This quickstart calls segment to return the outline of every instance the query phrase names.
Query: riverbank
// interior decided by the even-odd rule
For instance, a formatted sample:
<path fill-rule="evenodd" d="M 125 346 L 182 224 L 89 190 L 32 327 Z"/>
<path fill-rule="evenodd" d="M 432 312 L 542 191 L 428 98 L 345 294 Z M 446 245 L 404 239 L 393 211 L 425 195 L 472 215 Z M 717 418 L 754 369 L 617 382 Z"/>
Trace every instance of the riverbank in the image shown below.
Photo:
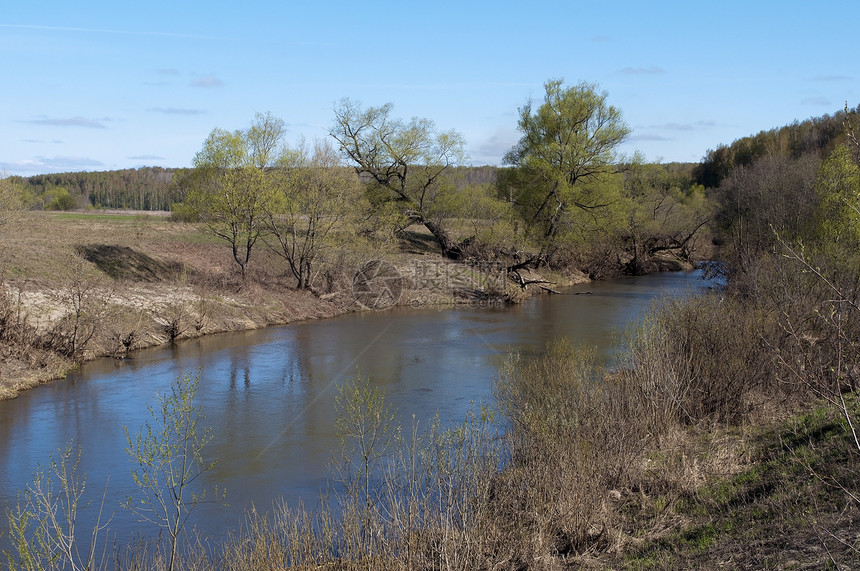
<path fill-rule="evenodd" d="M 522 287 L 508 280 L 502 264 L 466 264 L 447 261 L 433 251 L 429 234 L 413 233 L 398 251 L 381 257 L 390 274 L 376 274 L 380 268 L 371 267 L 363 283 L 356 285 L 355 274 L 375 253 L 356 253 L 343 259 L 342 268 L 326 276 L 326 290 L 316 294 L 296 289 L 283 261 L 262 245 L 257 246 L 246 282 L 240 281 L 228 247 L 197 224 L 177 223 L 158 213 L 111 212 L 75 213 L 27 212 L 6 227 L 6 236 L 0 254 L 0 274 L 5 290 L 0 309 L 0 400 L 13 398 L 22 391 L 65 376 L 77 363 L 101 357 L 123 357 L 136 350 L 206 335 L 333 317 L 355 311 L 379 310 L 394 305 L 416 307 L 472 304 L 481 307 L 515 302 L 550 289 L 588 281 L 588 275 L 575 271 L 549 277 L 523 274 L 524 279 L 533 284 Z"/>

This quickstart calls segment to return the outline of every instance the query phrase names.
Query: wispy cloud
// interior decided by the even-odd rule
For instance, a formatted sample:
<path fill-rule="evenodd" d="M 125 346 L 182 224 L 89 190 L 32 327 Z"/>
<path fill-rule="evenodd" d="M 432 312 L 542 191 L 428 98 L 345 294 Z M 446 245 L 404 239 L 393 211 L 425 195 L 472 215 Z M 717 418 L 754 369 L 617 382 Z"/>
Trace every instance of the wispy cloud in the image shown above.
<path fill-rule="evenodd" d="M 505 153 L 511 149 L 516 143 L 518 139 L 517 133 L 511 130 L 504 129 L 500 129 L 469 151 L 472 156 L 472 164 L 480 165 L 489 164 L 500 164 Z"/>
<path fill-rule="evenodd" d="M 130 160 L 138 160 L 142 161 L 155 160 L 166 160 L 165 158 L 160 156 L 154 155 L 138 155 L 136 156 L 132 156 L 126 157 Z"/>
<path fill-rule="evenodd" d="M 155 31 L 145 31 L 125 30 L 86 28 L 57 26 L 31 25 L 24 24 L 20 25 L 6 24 L 0 24 L 0 28 L 26 29 L 33 30 L 85 33 L 107 34 L 120 35 L 169 37 L 197 39 L 207 39 L 216 40 L 221 38 L 211 36 L 192 34 Z"/>
<path fill-rule="evenodd" d="M 627 67 L 620 69 L 617 73 L 624 75 L 653 75 L 667 73 L 663 68 L 656 66 L 651 66 L 649 67 Z"/>
<path fill-rule="evenodd" d="M 224 84 L 222 81 L 213 75 L 211 74 L 192 81 L 191 86 L 201 88 L 215 88 L 220 87 Z"/>
<path fill-rule="evenodd" d="M 801 105 L 829 106 L 832 105 L 829 99 L 821 96 L 812 96 L 801 99 Z"/>
<path fill-rule="evenodd" d="M 663 124 L 649 125 L 640 128 L 649 129 L 676 131 L 685 131 L 683 132 L 703 130 L 716 126 L 716 122 L 703 120 L 701 121 L 697 121 L 690 123 L 678 123 L 672 122 Z"/>
<path fill-rule="evenodd" d="M 0 169 L 10 172 L 26 174 L 39 174 L 53 172 L 76 171 L 100 168 L 106 166 L 101 162 L 92 158 L 66 156 L 46 157 L 40 156 L 29 159 L 25 159 L 6 163 L 0 163 Z"/>
<path fill-rule="evenodd" d="M 851 81 L 853 78 L 849 76 L 841 75 L 831 75 L 819 74 L 812 78 L 812 81 L 821 82 L 836 82 Z"/>
<path fill-rule="evenodd" d="M 643 141 L 673 141 L 674 139 L 670 137 L 667 137 L 653 133 L 635 133 L 626 139 L 628 142 Z"/>
<path fill-rule="evenodd" d="M 108 119 L 90 119 L 78 116 L 66 118 L 41 118 L 22 121 L 22 122 L 35 125 L 66 127 L 105 129 L 108 128 L 102 123 Z"/>
<path fill-rule="evenodd" d="M 591 43 L 606 43 L 610 41 L 610 40 L 607 36 L 601 35 L 595 35 L 590 38 Z"/>
<path fill-rule="evenodd" d="M 189 116 L 200 115 L 205 114 L 205 111 L 198 109 L 183 108 L 167 107 L 154 107 L 147 109 L 148 111 L 171 115 L 184 115 Z"/>

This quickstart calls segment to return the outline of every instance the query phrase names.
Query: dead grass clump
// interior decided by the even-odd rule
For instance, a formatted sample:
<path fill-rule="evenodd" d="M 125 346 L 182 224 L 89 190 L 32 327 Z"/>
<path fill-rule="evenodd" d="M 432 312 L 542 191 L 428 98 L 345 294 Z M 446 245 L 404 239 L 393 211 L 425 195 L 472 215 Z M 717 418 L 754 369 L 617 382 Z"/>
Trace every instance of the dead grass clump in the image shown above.
<path fill-rule="evenodd" d="M 617 522 L 611 491 L 630 487 L 635 477 L 635 468 L 649 438 L 636 396 L 623 376 L 606 376 L 597 365 L 593 351 L 570 346 L 565 340 L 548 346 L 545 356 L 533 361 L 513 361 L 502 371 L 498 386 L 498 399 L 510 424 L 506 437 L 510 458 L 509 466 L 501 473 L 495 492 L 494 502 L 497 520 L 510 522 L 504 531 L 523 547 L 525 560 L 536 561 L 549 556 L 564 556 L 602 551 L 610 546 L 613 528 Z"/>
<path fill-rule="evenodd" d="M 771 316 L 745 300 L 714 293 L 682 301 L 668 301 L 660 308 L 656 318 L 662 345 L 644 364 L 646 370 L 658 361 L 666 360 L 673 365 L 685 367 L 678 380 L 669 381 L 669 385 L 678 384 L 671 391 L 677 413 L 684 422 L 693 423 L 703 420 L 722 422 L 738 422 L 746 418 L 761 398 L 779 398 L 783 396 L 775 371 L 775 357 L 765 341 L 773 336 L 778 326 Z"/>

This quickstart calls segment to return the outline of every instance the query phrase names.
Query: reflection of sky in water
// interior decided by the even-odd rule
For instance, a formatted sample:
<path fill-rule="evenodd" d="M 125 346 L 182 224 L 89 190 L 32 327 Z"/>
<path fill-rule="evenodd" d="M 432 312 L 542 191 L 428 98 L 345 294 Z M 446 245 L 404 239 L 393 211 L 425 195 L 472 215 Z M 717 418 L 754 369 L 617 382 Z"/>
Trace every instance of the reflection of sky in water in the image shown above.
<path fill-rule="evenodd" d="M 499 363 L 511 350 L 534 355 L 551 339 L 566 336 L 575 344 L 598 346 L 601 356 L 608 359 L 623 327 L 646 311 L 655 297 L 705 287 L 695 272 L 665 274 L 580 285 L 561 296 L 540 296 L 515 307 L 499 309 L 450 308 L 367 312 L 324 321 L 302 323 L 238 334 L 217 335 L 167 348 L 141 351 L 128 360 L 104 360 L 87 364 L 69 379 L 32 390 L 11 401 L 0 403 L 0 501 L 10 499 L 29 482 L 35 465 L 48 462 L 48 454 L 75 439 L 83 448 L 81 467 L 89 476 L 89 491 L 103 490 L 109 477 L 107 505 L 112 507 L 133 490 L 123 425 L 133 432 L 148 419 L 146 407 L 157 390 L 168 390 L 171 382 L 182 373 L 202 371 L 198 399 L 215 437 L 207 452 L 220 460 L 208 479 L 227 489 L 230 508 L 203 506 L 192 519 L 210 533 L 239 525 L 244 509 L 252 503 L 265 510 L 277 496 L 314 505 L 329 473 L 328 462 L 336 441 L 334 399 L 339 383 L 358 372 L 386 390 L 386 398 L 405 420 L 414 416 L 425 424 L 438 411 L 443 423 L 460 421 L 472 404 L 488 403 Z M 137 525 L 128 513 L 118 509 L 111 526 L 123 542 Z"/>

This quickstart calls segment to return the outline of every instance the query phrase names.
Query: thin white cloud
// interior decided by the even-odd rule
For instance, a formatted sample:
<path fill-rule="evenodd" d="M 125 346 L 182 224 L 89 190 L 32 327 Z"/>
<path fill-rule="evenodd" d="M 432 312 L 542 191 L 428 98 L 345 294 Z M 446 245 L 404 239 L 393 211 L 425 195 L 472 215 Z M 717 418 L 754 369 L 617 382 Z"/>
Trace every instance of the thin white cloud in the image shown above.
<path fill-rule="evenodd" d="M 801 99 L 801 105 L 829 106 L 832 104 L 827 98 L 820 96 L 814 96 Z"/>
<path fill-rule="evenodd" d="M 644 126 L 640 128 L 652 130 L 687 131 L 695 131 L 707 129 L 716 126 L 715 121 L 703 121 L 705 120 L 688 123 L 677 123 L 673 122 L 662 124 Z"/>
<path fill-rule="evenodd" d="M 640 134 L 634 134 L 627 138 L 627 142 L 646 141 L 672 141 L 675 139 L 652 133 L 642 133 Z"/>
<path fill-rule="evenodd" d="M 851 81 L 853 78 L 849 76 L 839 75 L 831 75 L 819 74 L 812 78 L 813 81 L 820 82 L 836 82 Z"/>
<path fill-rule="evenodd" d="M 503 156 L 517 143 L 518 137 L 517 133 L 511 130 L 500 130 L 487 138 L 469 151 L 472 156 L 472 164 L 480 165 L 491 164 L 501 164 Z"/>
<path fill-rule="evenodd" d="M 653 75 L 667 73 L 664 69 L 657 66 L 651 66 L 649 67 L 627 67 L 620 69 L 617 73 L 624 75 Z"/>
<path fill-rule="evenodd" d="M 21 121 L 25 123 L 37 125 L 65 127 L 74 127 L 87 128 L 104 129 L 108 128 L 102 123 L 107 119 L 90 119 L 77 116 L 66 118 L 43 118 Z"/>
<path fill-rule="evenodd" d="M 215 88 L 220 87 L 224 84 L 222 81 L 213 75 L 211 74 L 192 81 L 191 86 L 201 88 Z"/>
<path fill-rule="evenodd" d="M 200 115 L 205 114 L 205 111 L 198 109 L 185 108 L 165 107 L 155 107 L 147 109 L 148 111 L 153 112 L 171 115 L 185 115 L 189 116 Z"/>
<path fill-rule="evenodd" d="M 210 36 L 192 34 L 152 31 L 141 31 L 88 28 L 37 25 L 24 25 L 0 24 L 0 28 L 7 28 L 35 30 L 103 34 L 123 35 L 140 36 L 150 36 L 216 40 L 221 38 Z"/>
<path fill-rule="evenodd" d="M 143 161 L 154 160 L 166 160 L 164 157 L 156 155 L 140 155 L 136 156 L 132 156 L 126 157 L 130 160 L 139 160 Z"/>
<path fill-rule="evenodd" d="M 94 159 L 83 157 L 60 156 L 52 157 L 39 157 L 4 163 L 0 163 L 0 169 L 15 173 L 27 174 L 78 171 L 92 169 L 106 166 L 101 162 Z"/>

